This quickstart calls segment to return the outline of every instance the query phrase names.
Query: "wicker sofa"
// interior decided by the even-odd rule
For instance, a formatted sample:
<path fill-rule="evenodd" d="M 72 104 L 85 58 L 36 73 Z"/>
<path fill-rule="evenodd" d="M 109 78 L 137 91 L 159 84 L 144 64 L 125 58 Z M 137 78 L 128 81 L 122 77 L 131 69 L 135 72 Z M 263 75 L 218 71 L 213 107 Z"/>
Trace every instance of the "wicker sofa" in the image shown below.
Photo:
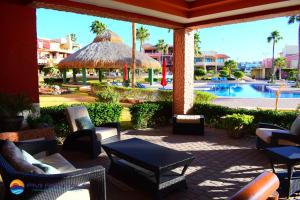
<path fill-rule="evenodd" d="M 39 154 L 42 152 L 46 152 L 48 156 L 43 156 L 39 159 L 46 161 L 48 159 L 51 163 L 60 173 L 54 174 L 46 174 L 30 173 L 18 170 L 16 168 L 14 164 L 10 162 L 5 154 L 4 143 L 7 141 L 0 140 L 0 147 L 1 151 L 0 158 L 0 172 L 5 189 L 5 199 L 31 199 L 36 200 L 45 199 L 49 200 L 56 199 L 60 200 L 69 199 L 74 199 L 74 197 L 79 197 L 82 199 L 105 200 L 106 198 L 105 169 L 101 166 L 84 169 L 77 169 L 65 159 L 60 154 L 56 153 L 56 141 L 52 140 L 48 140 L 31 142 L 19 142 L 15 143 L 21 151 L 23 150 L 32 155 Z M 19 194 L 14 194 L 11 189 L 12 180 L 13 181 L 17 179 L 20 180 L 24 183 L 24 191 Z"/>

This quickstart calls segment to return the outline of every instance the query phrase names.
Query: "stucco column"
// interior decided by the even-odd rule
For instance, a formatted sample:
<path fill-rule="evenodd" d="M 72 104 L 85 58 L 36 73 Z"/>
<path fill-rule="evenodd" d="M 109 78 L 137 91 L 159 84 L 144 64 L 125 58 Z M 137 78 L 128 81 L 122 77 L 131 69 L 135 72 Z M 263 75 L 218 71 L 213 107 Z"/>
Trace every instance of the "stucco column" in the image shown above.
<path fill-rule="evenodd" d="M 173 91 L 173 114 L 185 114 L 190 112 L 193 106 L 194 95 L 193 91 L 194 83 L 194 31 L 187 29 L 178 29 L 174 31 L 174 58 Z"/>

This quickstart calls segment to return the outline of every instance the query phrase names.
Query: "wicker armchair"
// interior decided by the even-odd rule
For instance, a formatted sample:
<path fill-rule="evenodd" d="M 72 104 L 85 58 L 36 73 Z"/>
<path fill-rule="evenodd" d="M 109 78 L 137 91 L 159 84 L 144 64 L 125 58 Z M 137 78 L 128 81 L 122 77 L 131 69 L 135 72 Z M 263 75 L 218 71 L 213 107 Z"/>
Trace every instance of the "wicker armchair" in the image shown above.
<path fill-rule="evenodd" d="M 78 119 L 84 117 L 89 117 L 88 111 L 87 111 L 86 107 L 82 106 L 74 106 L 66 108 L 66 113 L 70 128 L 73 133 L 68 136 L 65 141 L 63 146 L 64 150 L 71 150 L 84 152 L 89 154 L 92 159 L 97 157 L 101 152 L 101 144 L 109 143 L 120 140 L 120 125 L 118 122 L 108 123 L 102 124 L 101 127 L 96 127 L 92 129 L 88 129 L 80 130 L 76 121 Z"/>
<path fill-rule="evenodd" d="M 25 199 L 36 200 L 45 199 L 49 200 L 56 199 L 66 192 L 72 189 L 81 184 L 89 182 L 89 189 L 90 199 L 95 200 L 105 200 L 106 198 L 105 169 L 101 166 L 78 170 L 72 172 L 57 174 L 37 174 L 25 173 L 15 170 L 5 158 L 0 154 L 0 171 L 5 188 L 5 199 Z M 56 141 L 50 141 L 22 142 L 16 143 L 19 148 L 23 149 L 31 154 L 36 154 L 45 151 L 50 154 L 54 153 L 56 149 Z M 12 194 L 10 191 L 10 185 L 11 181 L 17 179 L 18 179 L 24 182 L 25 186 L 24 192 L 18 195 Z"/>
<path fill-rule="evenodd" d="M 256 131 L 257 140 L 256 141 L 256 148 L 259 149 L 264 149 L 268 147 L 279 146 L 299 146 L 300 144 L 300 135 L 294 134 L 291 133 L 291 130 L 286 129 L 277 125 L 266 123 L 259 123 L 257 128 Z"/>

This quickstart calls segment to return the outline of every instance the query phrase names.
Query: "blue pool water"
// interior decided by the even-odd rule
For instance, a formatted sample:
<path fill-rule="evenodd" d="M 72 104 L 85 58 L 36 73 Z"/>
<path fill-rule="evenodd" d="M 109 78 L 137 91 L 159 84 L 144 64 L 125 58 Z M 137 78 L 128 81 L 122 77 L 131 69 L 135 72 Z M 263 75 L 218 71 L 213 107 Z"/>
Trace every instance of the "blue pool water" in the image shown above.
<path fill-rule="evenodd" d="M 216 95 L 217 96 L 232 97 L 245 98 L 275 98 L 275 91 L 272 91 L 267 88 L 267 85 L 257 84 L 237 84 L 229 83 L 221 84 L 223 83 L 220 83 L 216 84 L 208 84 L 204 86 L 194 88 L 198 90 L 209 92 Z M 280 98 L 300 98 L 300 92 L 281 92 Z"/>

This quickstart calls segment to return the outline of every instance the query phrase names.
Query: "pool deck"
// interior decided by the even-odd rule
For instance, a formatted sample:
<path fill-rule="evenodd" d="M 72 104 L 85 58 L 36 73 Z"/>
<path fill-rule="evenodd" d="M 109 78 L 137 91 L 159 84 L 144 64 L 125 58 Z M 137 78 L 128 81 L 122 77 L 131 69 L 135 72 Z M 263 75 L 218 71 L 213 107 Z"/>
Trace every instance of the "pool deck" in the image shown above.
<path fill-rule="evenodd" d="M 267 109 L 275 109 L 275 98 L 239 98 L 223 97 L 219 97 L 212 103 L 219 105 L 226 106 L 234 108 L 241 108 L 254 109 L 258 108 Z M 300 98 L 280 98 L 279 100 L 278 109 L 281 110 L 295 110 L 300 104 Z"/>
<path fill-rule="evenodd" d="M 247 98 L 225 97 L 219 97 L 212 103 L 219 105 L 221 105 L 230 107 L 235 108 L 241 108 L 254 109 L 258 108 L 265 109 L 275 109 L 275 98 Z M 300 98 L 280 98 L 279 101 L 278 109 L 281 110 L 295 110 L 300 104 Z M 222 83 L 223 82 L 210 82 L 196 81 L 194 84 L 195 87 L 205 87 L 205 85 L 210 84 Z M 267 84 L 267 82 L 265 81 L 246 82 L 234 81 L 228 81 L 223 83 L 231 83 L 247 84 L 251 83 L 256 84 Z M 284 88 L 281 90 L 286 92 L 290 91 L 295 92 L 300 92 L 300 88 L 295 88 L 287 87 L 289 88 Z M 161 84 L 156 84 L 151 86 L 147 84 L 145 84 L 147 88 L 161 88 Z M 280 86 L 279 82 L 278 84 L 272 86 L 268 86 L 274 90 L 278 90 L 276 89 Z M 172 84 L 167 84 L 169 85 L 165 88 L 168 89 L 172 89 Z"/>

